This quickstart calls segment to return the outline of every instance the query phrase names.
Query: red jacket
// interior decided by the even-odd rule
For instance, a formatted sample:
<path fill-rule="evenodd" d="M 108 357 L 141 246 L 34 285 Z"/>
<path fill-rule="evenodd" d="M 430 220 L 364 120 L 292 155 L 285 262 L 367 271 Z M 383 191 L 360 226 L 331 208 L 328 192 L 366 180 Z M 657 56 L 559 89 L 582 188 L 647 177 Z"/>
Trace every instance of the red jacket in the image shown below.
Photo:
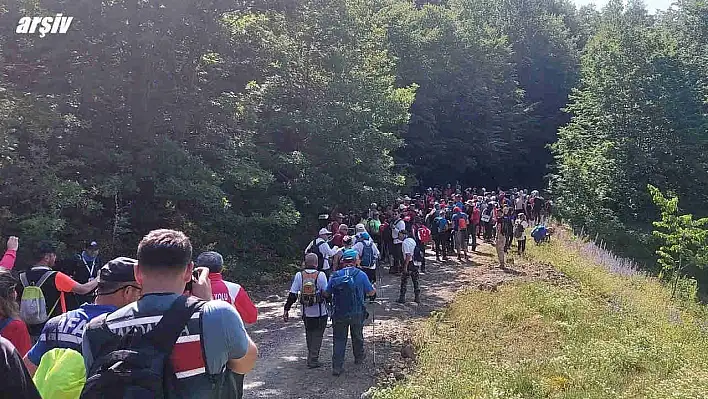
<path fill-rule="evenodd" d="M 255 306 L 246 292 L 240 285 L 227 281 L 223 280 L 221 273 L 210 273 L 209 276 L 211 283 L 213 299 L 218 300 L 222 300 L 231 303 L 239 313 L 243 321 L 247 324 L 252 324 L 257 321 L 258 311 L 257 307 Z"/>
<path fill-rule="evenodd" d="M 4 255 L 0 261 L 0 267 L 10 270 L 12 270 L 14 266 L 16 257 L 16 251 L 14 250 L 7 250 Z"/>
<path fill-rule="evenodd" d="M 475 207 L 473 208 L 471 219 L 472 217 L 472 224 L 476 225 L 480 225 L 481 215 L 479 208 Z"/>

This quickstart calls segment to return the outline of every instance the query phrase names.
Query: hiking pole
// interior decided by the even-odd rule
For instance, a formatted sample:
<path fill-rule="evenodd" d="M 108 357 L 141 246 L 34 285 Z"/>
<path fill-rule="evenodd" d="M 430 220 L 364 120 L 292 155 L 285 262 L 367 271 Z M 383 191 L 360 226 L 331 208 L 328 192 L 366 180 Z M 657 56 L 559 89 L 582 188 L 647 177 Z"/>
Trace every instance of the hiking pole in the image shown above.
<path fill-rule="evenodd" d="M 378 304 L 378 300 L 375 300 L 372 304 L 372 358 L 374 373 L 376 369 L 376 343 L 375 322 L 376 324 L 375 313 L 376 305 Z M 377 284 L 379 281 L 379 273 L 378 268 L 379 270 L 378 264 L 375 264 L 376 266 L 374 273 L 376 278 Z"/>

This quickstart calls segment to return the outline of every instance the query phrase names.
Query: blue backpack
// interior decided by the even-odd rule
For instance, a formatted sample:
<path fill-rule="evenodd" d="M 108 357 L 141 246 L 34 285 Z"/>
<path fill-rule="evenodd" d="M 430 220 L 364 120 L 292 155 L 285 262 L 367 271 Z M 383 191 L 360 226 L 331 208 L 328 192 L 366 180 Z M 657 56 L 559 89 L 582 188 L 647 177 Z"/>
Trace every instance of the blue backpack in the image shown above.
<path fill-rule="evenodd" d="M 363 267 L 371 268 L 374 264 L 374 260 L 373 243 L 367 244 L 366 242 L 362 242 L 363 246 L 360 265 Z"/>
<path fill-rule="evenodd" d="M 332 276 L 329 284 L 333 297 L 333 319 L 341 319 L 353 316 L 362 312 L 363 302 L 363 298 L 359 298 L 357 294 L 356 277 L 361 271 L 355 268 L 346 268 Z"/>
<path fill-rule="evenodd" d="M 442 217 L 438 217 L 436 221 L 437 225 L 437 229 L 438 233 L 441 233 L 445 232 L 448 228 L 448 224 L 449 224 L 446 218 Z"/>

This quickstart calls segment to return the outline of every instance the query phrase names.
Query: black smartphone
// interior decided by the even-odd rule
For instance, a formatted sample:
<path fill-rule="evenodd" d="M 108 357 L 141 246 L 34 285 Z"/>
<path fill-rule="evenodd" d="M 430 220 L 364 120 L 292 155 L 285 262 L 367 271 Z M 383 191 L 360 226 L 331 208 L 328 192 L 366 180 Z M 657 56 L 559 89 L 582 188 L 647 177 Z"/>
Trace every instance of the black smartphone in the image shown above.
<path fill-rule="evenodd" d="M 192 279 L 187 284 L 186 282 L 185 291 L 187 291 L 192 292 L 193 284 L 193 282 L 198 280 L 199 276 L 199 272 L 195 270 L 192 274 Z"/>

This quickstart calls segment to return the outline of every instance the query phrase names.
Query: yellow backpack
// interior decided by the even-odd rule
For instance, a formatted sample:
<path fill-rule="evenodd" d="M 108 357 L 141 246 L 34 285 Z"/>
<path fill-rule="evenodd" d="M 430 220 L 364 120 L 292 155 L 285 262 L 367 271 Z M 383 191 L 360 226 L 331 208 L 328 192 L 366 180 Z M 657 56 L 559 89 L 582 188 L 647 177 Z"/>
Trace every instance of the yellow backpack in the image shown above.
<path fill-rule="evenodd" d="M 33 378 L 33 380 L 40 394 L 43 399 L 78 399 L 86 381 L 86 371 L 83 356 L 75 350 L 62 348 L 55 348 L 45 353 L 42 357 L 38 368 Z"/>

